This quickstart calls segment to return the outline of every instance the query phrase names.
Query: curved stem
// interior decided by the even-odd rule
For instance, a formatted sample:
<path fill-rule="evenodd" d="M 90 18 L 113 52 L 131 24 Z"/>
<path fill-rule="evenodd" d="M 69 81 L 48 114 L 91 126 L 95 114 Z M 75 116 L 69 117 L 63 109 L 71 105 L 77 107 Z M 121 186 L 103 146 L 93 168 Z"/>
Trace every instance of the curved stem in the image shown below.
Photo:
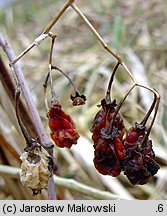
<path fill-rule="evenodd" d="M 110 127 L 109 126 L 109 131 L 112 131 L 115 120 L 118 113 L 120 109 L 127 97 L 130 93 L 135 87 L 139 87 L 144 88 L 152 92 L 153 94 L 154 92 L 154 100 L 151 106 L 149 111 L 148 112 L 148 116 L 147 114 L 142 122 L 146 123 L 152 111 L 155 106 L 156 100 L 158 101 L 155 110 L 156 108 L 155 113 L 153 119 L 153 120 L 150 127 L 148 133 L 147 131 L 148 136 L 150 132 L 154 122 L 158 109 L 159 105 L 160 97 L 159 93 L 155 90 L 146 86 L 136 83 L 129 89 L 129 90 L 126 94 L 122 101 L 119 104 L 114 115 L 112 123 Z M 148 137 L 147 134 L 146 136 Z"/>
<path fill-rule="evenodd" d="M 157 97 L 155 93 L 154 95 L 154 99 L 150 108 L 146 115 L 140 124 L 144 126 L 146 125 L 147 121 L 151 114 L 155 106 L 157 99 Z"/>
<path fill-rule="evenodd" d="M 152 92 L 152 94 L 153 92 L 156 98 L 157 99 L 161 98 L 160 97 L 159 93 L 155 90 L 146 86 L 142 85 L 138 83 L 135 83 L 130 89 L 125 96 L 118 106 L 116 111 L 116 115 L 118 113 L 122 105 L 126 99 L 127 97 L 134 88 L 138 86 L 139 87 L 144 88 Z"/>
<path fill-rule="evenodd" d="M 143 84 L 136 83 L 137 86 L 144 88 L 150 91 L 156 95 L 157 99 L 161 97 L 160 96 L 158 92 L 154 89 L 147 86 L 141 85 Z"/>
<path fill-rule="evenodd" d="M 160 97 L 159 99 L 158 97 L 157 102 L 155 109 L 155 112 L 150 126 L 147 133 L 148 133 L 148 136 L 150 132 L 155 121 L 155 120 L 158 110 L 160 102 Z"/>
<path fill-rule="evenodd" d="M 106 94 L 106 100 L 110 102 L 111 102 L 111 95 L 110 97 L 111 88 L 114 78 L 116 72 L 120 64 L 119 62 L 118 62 L 115 67 L 109 81 L 108 88 Z"/>
<path fill-rule="evenodd" d="M 130 93 L 137 85 L 137 83 L 135 83 L 129 90 L 126 94 L 125 96 L 119 104 L 116 110 L 116 115 L 118 113 L 120 109 L 127 97 Z"/>
<path fill-rule="evenodd" d="M 20 94 L 20 88 L 18 85 L 17 88 L 15 92 L 15 107 L 16 115 L 18 122 L 19 125 L 23 135 L 26 141 L 26 149 L 31 148 L 32 146 L 32 142 L 33 144 L 35 140 L 32 139 L 29 135 L 22 122 L 19 115 L 18 106 Z"/>
<path fill-rule="evenodd" d="M 130 93 L 136 86 L 136 83 L 135 83 L 126 94 L 125 96 L 119 104 L 113 117 L 113 120 L 111 125 L 109 126 L 108 130 L 110 133 L 113 129 L 114 124 L 116 119 L 116 117 L 122 105 L 126 99 L 127 97 Z"/>
<path fill-rule="evenodd" d="M 73 81 L 72 81 L 70 77 L 59 68 L 56 66 L 52 65 L 51 68 L 52 69 L 54 69 L 60 72 L 68 79 L 72 86 L 75 92 L 77 92 L 80 96 L 80 93 L 77 87 Z"/>
<path fill-rule="evenodd" d="M 155 112 L 152 120 L 149 128 L 148 129 L 146 134 L 142 142 L 142 146 L 146 145 L 147 144 L 146 140 L 147 141 L 150 134 L 152 128 L 155 121 L 155 120 L 158 110 L 160 102 L 160 98 L 161 97 L 157 98 L 157 102 L 155 108 Z"/>

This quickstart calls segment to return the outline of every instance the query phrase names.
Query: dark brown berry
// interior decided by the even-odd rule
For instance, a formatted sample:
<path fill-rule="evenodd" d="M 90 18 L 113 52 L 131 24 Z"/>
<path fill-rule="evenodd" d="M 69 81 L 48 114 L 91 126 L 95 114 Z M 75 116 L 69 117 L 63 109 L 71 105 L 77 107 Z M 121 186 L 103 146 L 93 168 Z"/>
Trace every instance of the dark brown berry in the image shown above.
<path fill-rule="evenodd" d="M 115 100 L 111 102 L 106 102 L 104 98 L 101 103 L 102 107 L 100 111 L 96 114 L 91 131 L 93 133 L 92 138 L 94 142 L 94 149 L 95 147 L 94 156 L 95 154 L 94 160 L 94 164 L 96 168 L 101 174 L 106 175 L 118 176 L 120 173 L 122 169 L 122 162 L 125 158 L 125 152 L 122 140 L 123 138 L 124 132 L 124 128 L 123 121 L 119 114 L 115 111 L 116 102 Z"/>
<path fill-rule="evenodd" d="M 126 137 L 124 141 L 124 145 L 126 152 L 126 156 L 124 161 L 123 162 L 123 167 L 124 173 L 132 184 L 138 184 L 142 185 L 147 183 L 150 178 L 151 177 L 156 174 L 159 168 L 160 168 L 158 164 L 156 163 L 155 159 L 155 155 L 152 146 L 152 141 L 147 138 L 148 139 L 145 139 L 147 132 L 146 128 L 141 126 L 140 124 L 136 124 L 136 125 L 128 130 Z"/>

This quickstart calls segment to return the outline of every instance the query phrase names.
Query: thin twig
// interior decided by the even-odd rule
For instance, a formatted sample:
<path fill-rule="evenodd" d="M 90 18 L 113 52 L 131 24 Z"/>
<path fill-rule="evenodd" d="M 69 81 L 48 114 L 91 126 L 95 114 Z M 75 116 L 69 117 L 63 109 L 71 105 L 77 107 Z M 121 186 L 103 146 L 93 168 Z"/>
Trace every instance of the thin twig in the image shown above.
<path fill-rule="evenodd" d="M 33 48 L 37 45 L 39 45 L 45 38 L 49 36 L 49 32 L 51 29 L 56 23 L 64 13 L 71 4 L 72 2 L 73 4 L 74 0 L 69 0 L 58 13 L 55 17 L 50 23 L 44 30 L 43 33 L 38 36 L 30 46 L 26 49 L 18 56 L 12 61 L 11 60 L 10 65 L 13 65 L 21 58 Z"/>
<path fill-rule="evenodd" d="M 67 179 L 60 177 L 54 175 L 54 182 L 56 182 L 56 186 L 62 187 L 73 191 L 78 192 L 86 196 L 90 197 L 94 199 L 98 199 L 103 200 L 101 199 L 107 200 L 126 199 L 128 199 L 123 197 L 110 193 L 112 192 L 102 191 L 97 189 L 86 185 L 78 182 L 75 180 L 71 179 Z M 0 175 L 8 176 L 8 177 L 16 179 L 19 179 L 20 171 L 21 171 L 20 168 L 17 168 L 9 166 L 4 165 L 0 165 Z"/>
<path fill-rule="evenodd" d="M 122 63 L 122 59 L 109 47 L 108 46 L 104 41 L 100 35 L 92 25 L 86 17 L 76 5 L 77 4 L 72 3 L 71 6 L 76 12 L 84 21 L 90 29 L 94 34 L 96 37 L 101 43 L 103 47 L 117 59 L 120 64 Z"/>
<path fill-rule="evenodd" d="M 69 76 L 68 77 L 66 73 L 61 70 L 61 69 L 56 66 L 52 65 L 52 69 L 59 71 L 61 73 L 68 79 L 74 90 L 76 92 L 80 95 L 80 93 L 77 87 L 70 77 Z"/>
<path fill-rule="evenodd" d="M 96 37 L 100 42 L 104 48 L 106 50 L 115 58 L 116 58 L 119 63 L 123 66 L 131 78 L 134 83 L 135 81 L 135 80 L 132 74 L 127 66 L 126 66 L 121 57 L 116 54 L 111 47 L 108 46 L 97 31 L 89 21 L 87 18 L 76 5 L 74 2 L 76 0 L 69 0 L 62 8 L 55 17 L 50 23 L 44 30 L 42 34 L 37 37 L 31 45 L 18 56 L 12 61 L 11 61 L 10 65 L 13 65 L 22 57 L 34 47 L 39 44 L 47 37 L 51 35 L 50 31 L 67 9 L 70 5 L 76 13 L 83 19 L 86 24 L 90 29 Z"/>
<path fill-rule="evenodd" d="M 121 57 L 116 54 L 111 47 L 110 48 L 102 38 L 95 28 L 93 26 L 86 17 L 77 6 L 73 3 L 72 2 L 71 6 L 76 12 L 84 21 L 86 24 L 90 29 L 96 37 L 100 42 L 104 48 L 106 50 L 115 58 L 116 58 L 119 63 L 123 66 L 131 78 L 134 83 L 135 81 L 135 80 L 132 74 L 127 66 L 126 66 Z"/>
<path fill-rule="evenodd" d="M 37 132 L 40 142 L 46 149 L 49 149 L 52 145 L 46 133 L 42 123 L 37 109 L 26 81 L 20 66 L 18 63 L 17 63 L 12 66 L 14 70 L 17 77 L 17 79 L 23 92 L 27 105 L 32 116 L 32 120 L 35 128 Z M 9 60 L 10 61 L 12 62 L 16 57 L 14 52 L 8 44 L 4 37 L 0 34 L 0 45 L 3 49 L 7 56 Z M 48 193 L 49 199 L 55 199 L 56 195 L 57 194 L 53 194 L 54 193 L 52 187 L 50 186 L 51 188 L 51 191 L 49 187 L 48 188 Z M 52 185 L 53 183 L 53 178 L 50 182 L 50 185 Z M 50 150 L 51 155 L 52 155 L 52 151 Z M 54 195 L 53 197 L 52 194 Z"/>
<path fill-rule="evenodd" d="M 33 123 L 35 127 L 39 137 L 40 141 L 44 146 L 44 147 L 48 147 L 51 145 L 50 141 L 47 136 L 45 132 L 45 130 L 41 121 L 40 117 L 33 99 L 31 93 L 27 84 L 24 76 L 20 66 L 17 62 L 13 67 L 14 70 L 24 95 L 27 105 L 32 116 Z M 12 61 L 14 58 L 15 60 L 15 54 L 11 47 L 9 45 L 1 34 L 0 35 L 0 45 L 3 49 L 7 56 L 10 61 Z"/>
<path fill-rule="evenodd" d="M 154 99 L 152 103 L 150 108 L 144 118 L 140 124 L 144 126 L 144 124 L 145 126 L 147 122 L 156 104 L 157 100 L 157 96 L 154 94 Z"/>
<path fill-rule="evenodd" d="M 115 67 L 111 76 L 109 82 L 106 94 L 106 99 L 108 99 L 111 103 L 111 95 L 110 97 L 111 88 L 114 78 L 116 72 L 120 64 L 119 62 L 118 62 Z"/>
<path fill-rule="evenodd" d="M 2 60 L 0 56 L 0 79 L 4 88 L 8 95 L 11 102 L 12 102 L 13 106 L 15 106 L 15 85 L 13 81 L 13 79 L 11 75 L 7 69 L 4 64 L 3 59 Z M 21 118 L 31 137 L 37 137 L 37 133 L 32 121 L 32 119 L 29 113 L 25 104 L 22 99 L 20 99 L 19 106 L 19 111 Z"/>
<path fill-rule="evenodd" d="M 145 144 L 150 134 L 152 128 L 155 121 L 155 120 L 158 110 L 160 102 L 160 98 L 161 97 L 157 98 L 157 103 L 156 103 L 154 115 L 150 125 L 147 131 L 146 137 L 145 135 L 143 142 L 142 143 L 142 145 L 146 145 Z"/>
<path fill-rule="evenodd" d="M 43 32 L 43 34 L 45 34 L 49 33 L 49 32 L 51 29 L 56 23 L 64 13 L 67 9 L 75 0 L 69 0 L 62 8 L 51 22 L 46 28 Z"/>
<path fill-rule="evenodd" d="M 123 104 L 128 96 L 135 87 L 139 87 L 147 89 L 147 90 L 152 92 L 154 95 L 156 99 L 156 100 L 153 101 L 153 106 L 155 105 L 154 101 L 157 102 L 155 109 L 155 111 L 153 119 L 151 123 L 151 125 L 148 130 L 145 139 L 144 137 L 144 141 L 147 137 L 148 139 L 148 136 L 150 133 L 156 117 L 158 111 L 160 100 L 160 96 L 158 92 L 154 89 L 148 87 L 140 84 L 138 83 L 134 83 L 133 85 L 128 91 L 125 96 L 122 100 L 118 105 L 115 113 L 113 119 L 112 123 L 109 129 L 109 131 L 111 131 L 113 127 L 114 123 L 116 119 L 116 117 Z M 151 106 L 151 110 L 153 108 L 155 108 Z M 151 111 L 152 113 L 152 110 Z"/>
<path fill-rule="evenodd" d="M 12 61 L 10 63 L 11 67 L 13 65 L 21 58 L 27 53 L 34 47 L 36 46 L 35 42 L 34 41 L 31 45 L 30 43 L 30 46 L 22 52 L 19 56 L 15 57 L 16 58 Z"/>

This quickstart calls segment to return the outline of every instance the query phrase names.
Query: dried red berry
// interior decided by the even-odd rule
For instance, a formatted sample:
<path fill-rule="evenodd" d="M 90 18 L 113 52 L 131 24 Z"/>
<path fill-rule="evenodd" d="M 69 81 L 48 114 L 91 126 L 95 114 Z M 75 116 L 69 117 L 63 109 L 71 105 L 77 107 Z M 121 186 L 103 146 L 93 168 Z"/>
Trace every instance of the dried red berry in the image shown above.
<path fill-rule="evenodd" d="M 93 125 L 91 129 L 92 134 L 93 132 L 92 138 L 94 142 L 94 146 L 95 150 L 94 155 L 95 155 L 94 160 L 94 164 L 96 168 L 101 174 L 106 175 L 118 176 L 120 173 L 122 169 L 122 160 L 124 160 L 125 156 L 125 152 L 122 140 L 123 139 L 124 129 L 123 121 L 119 114 L 117 113 L 116 115 L 115 105 L 116 107 L 116 101 L 108 102 L 107 103 L 105 99 L 101 102 L 102 107 L 100 111 L 96 114 Z"/>
<path fill-rule="evenodd" d="M 124 144 L 126 152 L 126 157 L 123 163 L 123 167 L 124 173 L 132 184 L 140 184 L 142 185 L 147 183 L 151 176 L 155 175 L 160 167 L 159 166 L 156 162 L 155 159 L 155 155 L 152 146 L 152 141 L 147 138 L 148 139 L 145 139 L 147 132 L 146 127 L 136 123 L 134 127 L 130 128 L 127 133 L 126 137 L 124 141 Z"/>
<path fill-rule="evenodd" d="M 57 102 L 55 102 L 50 109 L 48 113 L 49 121 L 49 126 L 51 130 L 51 137 L 57 146 L 62 148 L 64 147 L 71 148 L 72 145 L 77 143 L 78 137 L 79 139 L 79 135 L 77 132 L 75 128 L 75 125 L 70 116 L 66 114 L 62 111 L 61 105 Z"/>

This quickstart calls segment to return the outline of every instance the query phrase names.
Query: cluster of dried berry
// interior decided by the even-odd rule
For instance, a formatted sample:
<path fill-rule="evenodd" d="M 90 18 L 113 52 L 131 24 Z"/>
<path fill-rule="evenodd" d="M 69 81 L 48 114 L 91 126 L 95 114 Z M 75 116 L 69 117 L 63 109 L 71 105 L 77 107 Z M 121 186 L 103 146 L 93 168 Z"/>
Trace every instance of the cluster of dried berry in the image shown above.
<path fill-rule="evenodd" d="M 94 151 L 94 165 L 98 172 L 104 175 L 110 175 L 117 178 L 123 170 L 125 175 L 132 184 L 146 184 L 151 177 L 156 174 L 160 167 L 156 162 L 151 140 L 149 140 L 149 136 L 158 108 L 159 103 L 157 100 L 156 94 L 154 94 L 154 100 L 147 114 L 141 123 L 135 123 L 135 125 L 126 132 L 122 117 L 120 116 L 119 111 L 129 92 L 118 106 L 115 99 L 111 100 L 110 96 L 111 86 L 117 69 L 120 64 L 117 64 L 111 76 L 105 98 L 101 102 L 100 106 L 101 108 L 96 115 L 91 128 L 92 136 Z M 48 153 L 37 141 L 30 138 L 27 134 L 18 115 L 18 107 L 17 109 L 19 93 L 16 98 L 16 113 L 18 120 L 20 126 L 27 142 L 27 146 L 21 158 L 23 162 L 22 165 L 21 180 L 24 185 L 31 188 L 34 195 L 38 194 L 42 189 L 47 187 L 49 179 L 53 173 L 53 160 Z M 49 121 L 49 126 L 51 131 L 50 136 L 56 145 L 61 148 L 71 148 L 72 145 L 77 143 L 79 136 L 74 123 L 70 116 L 65 113 L 62 109 L 62 107 L 58 101 L 51 85 L 52 100 L 51 98 L 51 106 L 47 114 Z M 84 95 L 80 95 L 76 87 L 69 77 L 68 77 L 75 90 L 75 96 L 71 96 L 73 106 L 77 106 L 85 104 L 86 98 Z M 146 126 L 147 121 L 153 110 L 155 108 L 155 113 L 150 127 L 148 129 Z M 46 89 L 48 78 L 51 76 L 49 72 L 44 86 Z M 61 70 L 56 67 L 52 66 L 52 69 L 57 69 L 64 74 Z"/>
<path fill-rule="evenodd" d="M 91 131 L 93 133 L 92 138 L 94 142 L 94 164 L 99 173 L 106 175 L 110 175 L 116 177 L 123 171 L 126 176 L 131 183 L 132 184 L 146 184 L 151 176 L 155 175 L 160 167 L 155 160 L 155 155 L 152 146 L 152 142 L 149 138 L 149 134 L 154 121 L 156 114 L 155 110 L 154 119 L 150 127 L 148 129 L 146 126 L 147 121 L 156 104 L 156 96 L 154 93 L 154 100 L 148 112 L 145 117 L 141 123 L 137 123 L 125 133 L 125 128 L 123 122 L 123 120 L 119 114 L 119 110 L 122 105 L 122 102 L 117 108 L 116 100 L 111 101 L 110 96 L 111 83 L 113 82 L 113 78 L 116 70 L 112 74 L 110 81 L 107 93 L 106 98 L 101 101 L 101 109 L 96 115 L 94 119 Z"/>
<path fill-rule="evenodd" d="M 156 94 L 154 100 L 146 116 L 140 124 L 137 123 L 125 133 L 125 129 L 122 117 L 120 116 L 119 112 L 122 102 L 117 107 L 116 100 L 111 101 L 110 94 L 111 87 L 114 77 L 114 76 L 119 64 L 117 64 L 110 79 L 110 80 L 105 98 L 101 101 L 100 110 L 95 117 L 91 128 L 93 143 L 94 141 L 94 164 L 96 169 L 103 175 L 110 175 L 114 177 L 118 176 L 122 170 L 132 184 L 146 184 L 151 176 L 155 175 L 160 167 L 155 160 L 155 155 L 152 146 L 152 142 L 149 138 L 149 134 L 151 130 L 151 125 L 149 129 L 146 126 L 147 121 L 156 104 Z M 75 125 L 70 116 L 66 114 L 62 111 L 61 106 L 57 100 L 52 105 L 48 113 L 49 120 L 49 124 L 51 131 L 51 137 L 57 146 L 62 148 L 63 147 L 71 148 L 72 145 L 77 143 L 79 136 L 75 129 Z M 74 105 L 82 105 L 85 103 L 86 97 L 76 92 L 75 97 L 71 96 Z"/>
<path fill-rule="evenodd" d="M 154 100 L 146 116 L 140 124 L 137 123 L 125 133 L 125 129 L 122 117 L 120 116 L 119 112 L 122 102 L 117 107 L 116 100 L 111 101 L 110 94 L 111 86 L 117 69 L 120 64 L 117 64 L 111 76 L 106 95 L 106 97 L 101 101 L 100 110 L 95 117 L 91 128 L 93 143 L 94 141 L 94 164 L 96 169 L 103 175 L 110 175 L 114 177 L 118 176 L 122 170 L 132 184 L 144 184 L 148 182 L 149 178 L 157 173 L 159 166 L 155 160 L 155 155 L 152 146 L 152 142 L 149 138 L 149 134 L 151 130 L 151 126 L 148 130 L 146 126 L 147 121 L 156 104 L 156 94 Z M 48 114 L 49 120 L 49 124 L 51 131 L 51 137 L 57 146 L 62 148 L 64 147 L 71 148 L 72 145 L 77 143 L 79 136 L 75 128 L 75 125 L 70 116 L 64 113 L 61 106 L 57 100 L 52 100 L 53 102 Z M 86 97 L 76 92 L 75 97 L 71 96 L 74 106 L 82 105 L 85 103 Z M 126 96 L 123 101 L 125 100 Z"/>
<path fill-rule="evenodd" d="M 94 142 L 94 164 L 96 168 L 101 174 L 106 175 L 110 175 L 115 177 L 119 175 L 122 170 L 132 184 L 144 184 L 148 182 L 149 178 L 157 173 L 159 166 L 155 160 L 155 155 L 152 146 L 152 142 L 147 136 L 147 130 L 145 126 L 136 123 L 134 127 L 133 127 L 128 130 L 124 139 L 123 138 L 125 130 L 122 119 L 115 109 L 115 100 L 109 104 L 102 102 L 102 107 L 95 117 L 93 125 L 91 131 L 93 133 L 92 138 Z"/>

